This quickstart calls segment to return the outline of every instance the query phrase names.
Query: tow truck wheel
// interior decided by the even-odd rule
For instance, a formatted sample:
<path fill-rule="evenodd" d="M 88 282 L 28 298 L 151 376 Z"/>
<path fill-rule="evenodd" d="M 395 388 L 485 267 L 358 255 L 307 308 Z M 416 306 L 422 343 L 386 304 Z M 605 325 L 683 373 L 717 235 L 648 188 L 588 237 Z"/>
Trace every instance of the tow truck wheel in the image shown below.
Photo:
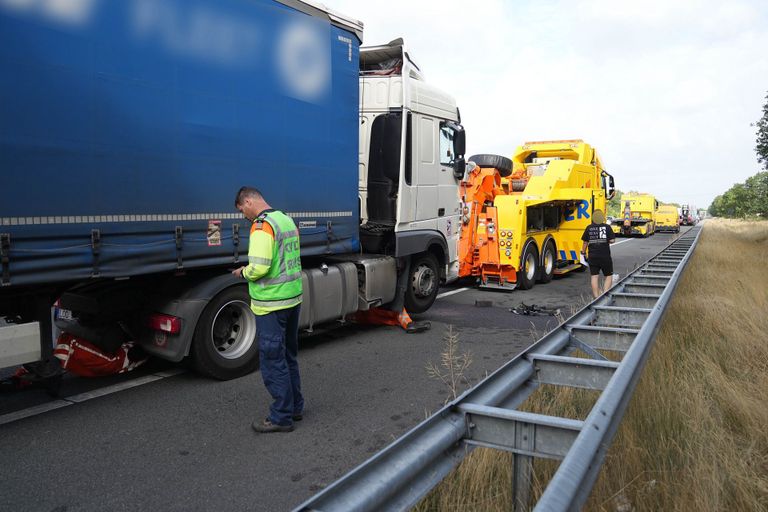
<path fill-rule="evenodd" d="M 405 307 L 407 312 L 417 314 L 427 311 L 435 301 L 439 288 L 439 278 L 438 263 L 436 257 L 430 253 L 424 253 L 420 255 L 415 256 L 411 262 L 408 284 L 405 294 Z"/>
<path fill-rule="evenodd" d="M 219 380 L 228 380 L 245 375 L 255 370 L 258 365 L 258 349 L 256 319 L 250 308 L 250 299 L 246 286 L 237 286 L 226 289 L 213 298 L 203 312 L 196 328 L 191 351 L 196 370 L 200 373 Z"/>
<path fill-rule="evenodd" d="M 521 262 L 521 267 L 518 273 L 518 286 L 520 289 L 527 290 L 532 288 L 535 284 L 538 273 L 539 259 L 538 252 L 534 243 L 529 243 L 525 248 Z"/>
<path fill-rule="evenodd" d="M 541 262 L 541 267 L 539 279 L 539 282 L 543 283 L 547 283 L 551 281 L 553 277 L 555 264 L 556 260 L 555 253 L 552 242 L 548 242 L 545 246 Z"/>
<path fill-rule="evenodd" d="M 504 156 L 489 154 L 478 154 L 470 157 L 469 160 L 473 162 L 480 167 L 492 167 L 498 170 L 501 177 L 507 177 L 512 174 L 513 166 L 512 160 Z"/>

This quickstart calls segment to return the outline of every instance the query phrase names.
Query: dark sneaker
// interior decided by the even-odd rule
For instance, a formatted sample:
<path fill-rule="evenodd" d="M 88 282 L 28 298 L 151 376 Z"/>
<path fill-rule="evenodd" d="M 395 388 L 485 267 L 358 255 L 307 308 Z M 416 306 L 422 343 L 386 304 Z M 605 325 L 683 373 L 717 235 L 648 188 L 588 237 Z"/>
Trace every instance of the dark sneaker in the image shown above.
<path fill-rule="evenodd" d="M 431 329 L 431 321 L 412 321 L 407 325 L 406 329 L 406 333 L 410 334 L 413 333 L 419 333 L 424 332 Z"/>
<path fill-rule="evenodd" d="M 295 421 L 301 421 L 303 418 L 303 414 L 301 413 L 294 413 L 292 416 L 292 420 Z"/>
<path fill-rule="evenodd" d="M 252 429 L 258 433 L 265 433 L 282 432 L 286 433 L 294 430 L 294 425 L 281 425 L 273 424 L 268 418 L 259 423 L 255 422 L 252 423 Z"/>

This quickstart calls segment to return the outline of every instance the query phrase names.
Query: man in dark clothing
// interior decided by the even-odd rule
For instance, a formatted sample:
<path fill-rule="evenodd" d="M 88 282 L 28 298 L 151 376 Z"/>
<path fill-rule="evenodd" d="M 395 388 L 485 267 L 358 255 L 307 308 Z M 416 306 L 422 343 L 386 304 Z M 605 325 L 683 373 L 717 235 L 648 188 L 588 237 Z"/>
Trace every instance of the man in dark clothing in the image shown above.
<path fill-rule="evenodd" d="M 592 218 L 592 224 L 587 227 L 582 236 L 583 243 L 581 254 L 584 255 L 588 247 L 588 261 L 591 277 L 591 285 L 593 297 L 596 298 L 600 295 L 599 278 L 600 270 L 605 277 L 603 288 L 603 293 L 607 292 L 612 286 L 613 274 L 613 265 L 610 250 L 610 244 L 614 243 L 615 236 L 610 226 L 605 223 L 605 218 L 604 213 L 600 210 L 594 210 Z"/>

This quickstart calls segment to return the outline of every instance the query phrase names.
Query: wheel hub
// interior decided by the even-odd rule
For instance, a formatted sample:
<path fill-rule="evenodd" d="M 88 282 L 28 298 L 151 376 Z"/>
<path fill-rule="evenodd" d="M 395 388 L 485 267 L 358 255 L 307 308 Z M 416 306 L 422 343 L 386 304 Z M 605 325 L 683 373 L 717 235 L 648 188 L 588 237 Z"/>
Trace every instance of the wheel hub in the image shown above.
<path fill-rule="evenodd" d="M 413 274 L 413 280 L 412 284 L 415 294 L 421 297 L 426 297 L 430 295 L 434 289 L 436 278 L 435 274 L 432 269 L 427 266 L 419 266 Z"/>
<path fill-rule="evenodd" d="M 529 254 L 526 259 L 526 263 L 525 267 L 527 279 L 532 280 L 534 277 L 536 265 L 535 260 L 533 254 Z"/>
<path fill-rule="evenodd" d="M 256 337 L 256 326 L 255 319 L 248 305 L 242 301 L 233 301 L 223 305 L 215 315 L 211 329 L 211 338 L 215 349 L 221 356 L 227 359 L 236 359 L 240 357 L 250 349 Z"/>
<path fill-rule="evenodd" d="M 554 264 L 554 259 L 553 255 L 551 251 L 547 251 L 545 254 L 545 260 L 544 265 L 545 271 L 547 275 L 551 273 L 552 273 L 553 268 Z"/>

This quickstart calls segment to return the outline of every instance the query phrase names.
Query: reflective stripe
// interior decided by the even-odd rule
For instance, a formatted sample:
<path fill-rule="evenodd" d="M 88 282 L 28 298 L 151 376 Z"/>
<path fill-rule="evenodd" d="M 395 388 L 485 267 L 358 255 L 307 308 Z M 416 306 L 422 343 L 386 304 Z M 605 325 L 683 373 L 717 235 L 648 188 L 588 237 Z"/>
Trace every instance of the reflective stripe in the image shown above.
<path fill-rule="evenodd" d="M 284 278 L 287 278 L 289 276 L 288 267 L 287 265 L 288 261 L 284 257 L 283 245 L 280 245 L 277 261 L 281 262 L 278 270 L 278 274 Z M 295 279 L 286 279 L 281 281 L 280 278 L 261 278 L 256 284 L 263 283 L 262 288 L 266 285 L 276 284 L 280 284 L 284 282 L 289 282 Z M 300 267 L 300 259 L 296 257 L 297 263 L 296 261 L 295 267 Z"/>
<path fill-rule="evenodd" d="M 273 229 L 274 235 L 276 241 L 282 241 L 289 238 L 294 237 L 299 237 L 299 230 L 294 229 L 287 231 L 283 231 L 281 227 L 272 219 L 265 215 L 262 219 L 262 221 L 268 222 Z"/>
<path fill-rule="evenodd" d="M 250 265 L 260 265 L 271 266 L 272 261 L 271 257 L 270 259 L 252 256 L 248 256 L 248 260 Z"/>
<path fill-rule="evenodd" d="M 278 233 L 280 234 L 276 234 L 276 239 L 279 235 L 281 241 L 290 238 L 299 236 L 299 232 L 296 230 L 290 230 L 292 231 L 282 232 Z"/>
<path fill-rule="evenodd" d="M 268 223 L 273 228 L 275 240 L 276 242 L 280 242 L 293 237 L 299 237 L 299 232 L 296 230 L 283 231 L 280 227 L 276 222 L 271 222 L 272 219 L 265 217 L 263 220 Z"/>
<path fill-rule="evenodd" d="M 262 278 L 255 282 L 263 288 L 263 287 L 280 284 L 296 281 L 301 279 L 301 272 L 294 274 L 290 275 L 282 274 L 277 277 L 273 278 Z"/>
<path fill-rule="evenodd" d="M 275 307 L 289 307 L 301 303 L 302 299 L 302 295 L 289 299 L 284 300 L 266 301 L 251 299 L 251 306 L 256 307 L 270 308 Z"/>

